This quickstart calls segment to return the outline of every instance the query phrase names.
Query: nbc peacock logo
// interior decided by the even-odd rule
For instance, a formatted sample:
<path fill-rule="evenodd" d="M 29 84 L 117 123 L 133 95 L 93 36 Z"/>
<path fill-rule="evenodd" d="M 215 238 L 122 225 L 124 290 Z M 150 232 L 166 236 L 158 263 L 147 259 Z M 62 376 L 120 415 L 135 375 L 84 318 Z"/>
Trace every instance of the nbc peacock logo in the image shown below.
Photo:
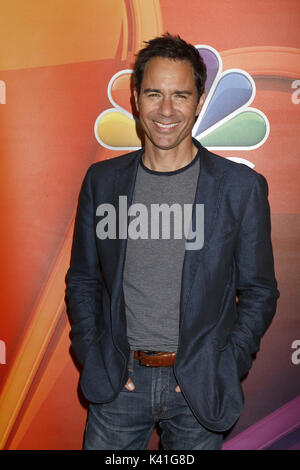
<path fill-rule="evenodd" d="M 254 80 L 247 72 L 240 69 L 230 69 L 222 72 L 222 60 L 218 52 L 212 47 L 205 45 L 195 45 L 201 55 L 207 67 L 207 78 L 205 90 L 206 96 L 204 104 L 193 128 L 193 136 L 206 148 L 213 151 L 222 150 L 236 151 L 243 150 L 253 150 L 264 144 L 268 137 L 270 127 L 267 117 L 259 110 L 250 106 L 254 99 L 256 91 Z M 102 112 L 95 121 L 94 130 L 97 141 L 104 147 L 111 150 L 126 150 L 131 151 L 139 149 L 142 145 L 141 130 L 137 115 L 130 105 L 130 89 L 132 70 L 128 69 L 120 71 L 114 75 L 109 82 L 107 92 L 109 100 L 113 107 Z M 237 157 L 226 157 L 232 160 L 254 167 L 254 164 L 247 160 Z"/>

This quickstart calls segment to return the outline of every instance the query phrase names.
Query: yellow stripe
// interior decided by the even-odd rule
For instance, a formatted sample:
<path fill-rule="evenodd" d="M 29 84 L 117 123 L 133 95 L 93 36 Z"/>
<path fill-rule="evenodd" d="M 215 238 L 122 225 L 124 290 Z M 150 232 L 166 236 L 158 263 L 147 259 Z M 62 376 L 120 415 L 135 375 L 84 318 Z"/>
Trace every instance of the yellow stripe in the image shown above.
<path fill-rule="evenodd" d="M 3 449 L 8 438 L 9 434 L 16 419 L 48 345 L 64 305 L 65 277 L 69 263 L 73 229 L 72 227 L 67 237 L 60 255 L 58 259 L 36 308 L 33 313 L 31 321 L 26 331 L 17 353 L 16 358 L 11 368 L 0 397 L 0 449 Z"/>
<path fill-rule="evenodd" d="M 136 42 L 135 47 L 136 51 L 137 51 L 144 46 L 143 42 L 151 39 L 162 34 L 163 30 L 161 12 L 159 0 L 132 0 L 132 4 L 134 9 L 135 20 L 136 30 Z"/>

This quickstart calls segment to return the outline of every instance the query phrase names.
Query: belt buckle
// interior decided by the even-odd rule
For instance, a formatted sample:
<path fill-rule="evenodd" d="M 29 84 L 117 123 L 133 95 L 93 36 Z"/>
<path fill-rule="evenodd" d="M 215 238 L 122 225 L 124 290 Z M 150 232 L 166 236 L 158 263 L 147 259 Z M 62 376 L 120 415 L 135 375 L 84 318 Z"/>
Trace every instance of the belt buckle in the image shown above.
<path fill-rule="evenodd" d="M 139 350 L 139 361 L 141 365 L 148 367 L 150 367 L 150 364 L 148 364 L 144 362 L 143 361 L 142 353 L 152 356 L 151 355 L 153 356 L 157 354 L 157 351 L 151 351 L 143 350 Z"/>

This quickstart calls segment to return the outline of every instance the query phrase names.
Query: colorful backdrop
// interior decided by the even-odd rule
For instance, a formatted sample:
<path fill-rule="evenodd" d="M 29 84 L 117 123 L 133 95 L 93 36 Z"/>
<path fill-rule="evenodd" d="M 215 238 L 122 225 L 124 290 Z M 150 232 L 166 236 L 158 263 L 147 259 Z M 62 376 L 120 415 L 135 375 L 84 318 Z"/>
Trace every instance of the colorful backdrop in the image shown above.
<path fill-rule="evenodd" d="M 59 0 L 1 0 L 0 33 L 0 125 L 1 199 L 0 400 L 0 449 L 81 449 L 88 406 L 78 388 L 79 373 L 70 354 L 69 326 L 64 302 L 65 276 L 69 262 L 73 225 L 79 189 L 87 167 L 94 162 L 115 157 L 139 145 L 134 131 L 129 89 L 130 72 L 136 52 L 144 41 L 164 32 L 177 33 L 203 51 L 209 68 L 210 82 L 207 86 L 207 98 L 202 121 L 195 126 L 194 135 L 206 146 L 225 158 L 239 159 L 263 174 L 268 179 L 272 217 L 272 233 L 277 277 L 281 294 L 276 317 L 264 338 L 253 367 L 243 383 L 245 407 L 239 421 L 226 436 L 223 449 L 300 449 L 300 395 L 299 242 L 300 220 L 299 212 L 300 90 L 300 9 L 298 0 L 223 0 L 70 0 L 66 2 Z M 158 434 L 154 431 L 148 449 L 158 449 Z"/>

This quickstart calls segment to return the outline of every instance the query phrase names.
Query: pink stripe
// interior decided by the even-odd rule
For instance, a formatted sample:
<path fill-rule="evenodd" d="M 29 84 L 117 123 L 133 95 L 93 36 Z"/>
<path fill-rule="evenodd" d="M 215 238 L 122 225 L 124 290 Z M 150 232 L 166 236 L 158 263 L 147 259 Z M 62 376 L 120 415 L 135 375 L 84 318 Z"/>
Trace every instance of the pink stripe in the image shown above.
<path fill-rule="evenodd" d="M 224 444 L 221 450 L 261 450 L 267 447 L 300 426 L 300 395 L 253 425 Z"/>

